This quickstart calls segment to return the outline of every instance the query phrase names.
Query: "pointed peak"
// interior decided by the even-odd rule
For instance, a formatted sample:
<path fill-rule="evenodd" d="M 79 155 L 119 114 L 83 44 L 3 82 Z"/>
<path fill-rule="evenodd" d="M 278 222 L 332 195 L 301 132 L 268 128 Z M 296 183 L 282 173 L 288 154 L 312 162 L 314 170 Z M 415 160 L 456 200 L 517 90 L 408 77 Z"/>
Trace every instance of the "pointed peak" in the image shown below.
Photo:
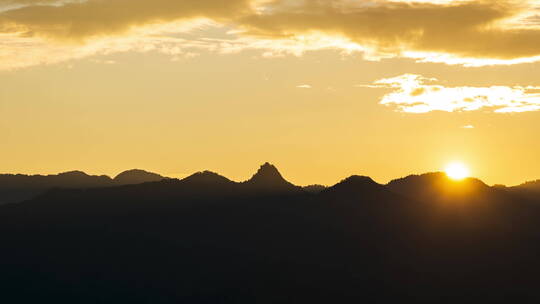
<path fill-rule="evenodd" d="M 268 184 L 284 183 L 288 183 L 283 177 L 275 166 L 267 162 L 260 166 L 258 170 L 248 182 L 257 184 L 261 183 Z"/>
<path fill-rule="evenodd" d="M 257 173 L 260 174 L 278 174 L 281 176 L 278 169 L 273 165 L 271 163 L 265 162 L 267 163 L 262 164 Z"/>
<path fill-rule="evenodd" d="M 253 177 L 247 181 L 245 183 L 256 189 L 262 190 L 260 189 L 283 191 L 283 190 L 290 191 L 296 191 L 302 188 L 296 186 L 284 179 L 278 169 L 273 165 L 267 162 L 260 166 L 260 167 Z"/>
<path fill-rule="evenodd" d="M 265 162 L 262 166 L 261 164 L 259 171 L 262 170 L 271 170 L 278 171 L 278 169 L 272 164 L 268 162 Z"/>

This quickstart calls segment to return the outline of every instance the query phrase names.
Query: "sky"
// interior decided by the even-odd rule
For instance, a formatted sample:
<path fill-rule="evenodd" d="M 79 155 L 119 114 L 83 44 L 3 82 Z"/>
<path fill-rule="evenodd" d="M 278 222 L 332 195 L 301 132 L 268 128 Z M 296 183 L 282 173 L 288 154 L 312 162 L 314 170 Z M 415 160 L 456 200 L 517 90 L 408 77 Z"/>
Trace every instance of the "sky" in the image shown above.
<path fill-rule="evenodd" d="M 71 0 L 0 0 L 0 173 L 50 174 L 74 170 L 113 176 L 126 169 L 139 168 L 173 177 L 183 177 L 200 170 L 212 170 L 238 181 L 248 179 L 264 161 L 272 162 L 293 184 L 332 184 L 352 174 L 367 175 L 382 183 L 411 174 L 443 170 L 449 162 L 465 162 L 472 174 L 490 184 L 514 185 L 540 177 L 540 1 L 428 0 Z"/>

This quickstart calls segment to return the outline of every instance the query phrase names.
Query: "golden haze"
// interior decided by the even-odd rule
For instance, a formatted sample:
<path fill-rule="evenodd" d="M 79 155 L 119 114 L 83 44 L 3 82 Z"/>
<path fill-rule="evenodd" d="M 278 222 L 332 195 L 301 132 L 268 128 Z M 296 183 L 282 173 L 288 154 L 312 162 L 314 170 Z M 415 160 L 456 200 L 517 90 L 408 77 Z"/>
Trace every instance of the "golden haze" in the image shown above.
<path fill-rule="evenodd" d="M 54 173 L 76 169 L 90 173 L 114 175 L 126 169 L 140 168 L 171 176 L 183 176 L 207 168 L 236 180 L 246 180 L 263 161 L 274 162 L 287 178 L 296 184 L 332 184 L 352 174 L 370 175 L 380 183 L 409 174 L 437 171 L 455 158 L 470 166 L 471 173 L 489 183 L 515 184 L 540 178 L 539 98 L 540 23 L 535 13 L 539 1 L 363 1 L 370 5 L 359 6 L 355 1 L 259 1 L 177 0 L 142 1 L 109 0 L 65 1 L 0 0 L 0 160 L 0 173 Z"/>

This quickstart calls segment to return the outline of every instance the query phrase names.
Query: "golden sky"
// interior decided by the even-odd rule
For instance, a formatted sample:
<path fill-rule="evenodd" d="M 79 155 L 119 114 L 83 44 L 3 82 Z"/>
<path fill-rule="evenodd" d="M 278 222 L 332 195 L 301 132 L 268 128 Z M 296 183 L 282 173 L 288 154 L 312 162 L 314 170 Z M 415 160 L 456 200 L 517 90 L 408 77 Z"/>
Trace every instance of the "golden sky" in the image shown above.
<path fill-rule="evenodd" d="M 139 168 L 179 177 L 208 168 L 236 180 L 247 179 L 265 160 L 276 164 L 287 178 L 296 184 L 332 184 L 352 174 L 368 175 L 382 183 L 408 174 L 442 170 L 448 162 L 459 161 L 466 163 L 474 175 L 489 183 L 517 184 L 540 176 L 540 1 L 430 0 L 415 1 L 353 0 L 0 0 L 0 160 L 0 173 L 54 173 L 76 169 L 93 174 L 114 175 L 125 169 Z"/>

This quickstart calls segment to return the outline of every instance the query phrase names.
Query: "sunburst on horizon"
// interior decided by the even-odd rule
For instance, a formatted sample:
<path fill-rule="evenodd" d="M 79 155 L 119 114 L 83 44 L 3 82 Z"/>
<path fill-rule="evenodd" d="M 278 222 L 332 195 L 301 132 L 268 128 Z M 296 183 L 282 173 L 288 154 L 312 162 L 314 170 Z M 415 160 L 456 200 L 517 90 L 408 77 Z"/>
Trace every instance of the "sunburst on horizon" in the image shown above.
<path fill-rule="evenodd" d="M 460 162 L 453 162 L 448 164 L 445 168 L 445 172 L 448 177 L 454 180 L 462 180 L 468 177 L 470 177 L 470 171 L 468 167 L 464 164 Z"/>

